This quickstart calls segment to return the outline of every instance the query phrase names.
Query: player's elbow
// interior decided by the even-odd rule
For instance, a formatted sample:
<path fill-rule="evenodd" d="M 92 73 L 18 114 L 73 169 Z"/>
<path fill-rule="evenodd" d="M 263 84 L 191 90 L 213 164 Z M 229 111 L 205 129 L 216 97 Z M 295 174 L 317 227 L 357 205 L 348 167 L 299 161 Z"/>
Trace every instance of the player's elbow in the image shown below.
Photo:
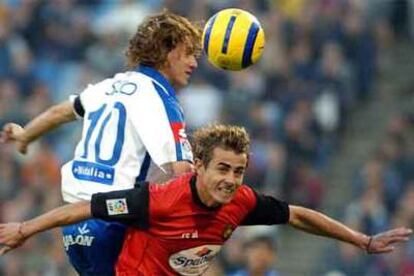
<path fill-rule="evenodd" d="M 64 123 L 72 121 L 76 119 L 75 112 L 74 114 L 73 108 L 73 104 L 69 101 L 65 101 L 65 102 L 55 105 L 49 108 L 48 112 L 53 120 L 54 121 L 59 124 L 60 123 Z"/>
<path fill-rule="evenodd" d="M 299 206 L 291 205 L 289 205 L 289 210 L 290 214 L 289 219 L 289 224 L 293 226 L 294 227 L 299 227 L 307 222 L 310 215 L 311 216 L 314 211 L 310 210 L 310 209 Z"/>
<path fill-rule="evenodd" d="M 174 177 L 177 177 L 185 173 L 193 172 L 194 170 L 193 165 L 190 163 L 186 161 L 178 161 L 180 162 L 176 162 L 172 163 L 172 173 Z"/>
<path fill-rule="evenodd" d="M 173 178 L 175 178 L 185 173 L 193 172 L 193 168 L 192 164 L 186 161 L 179 161 L 177 162 L 172 162 L 161 165 L 161 169 L 159 170 L 155 170 L 152 172 L 147 176 L 147 180 L 151 182 L 162 183 L 167 181 Z"/>

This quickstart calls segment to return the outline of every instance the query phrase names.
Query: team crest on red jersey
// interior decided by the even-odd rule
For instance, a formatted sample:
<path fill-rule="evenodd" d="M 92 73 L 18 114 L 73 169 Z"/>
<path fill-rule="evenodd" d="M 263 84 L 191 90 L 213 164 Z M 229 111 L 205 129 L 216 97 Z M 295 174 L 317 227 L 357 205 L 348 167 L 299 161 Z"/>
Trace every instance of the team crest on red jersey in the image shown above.
<path fill-rule="evenodd" d="M 227 240 L 232 234 L 234 230 L 232 225 L 230 224 L 226 224 L 226 226 L 225 226 L 222 234 L 223 238 Z"/>

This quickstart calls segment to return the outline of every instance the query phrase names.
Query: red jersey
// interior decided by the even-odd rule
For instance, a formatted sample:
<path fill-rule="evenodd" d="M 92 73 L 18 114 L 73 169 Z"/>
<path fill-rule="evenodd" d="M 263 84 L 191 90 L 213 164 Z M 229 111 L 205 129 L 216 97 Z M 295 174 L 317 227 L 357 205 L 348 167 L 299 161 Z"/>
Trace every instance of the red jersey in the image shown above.
<path fill-rule="evenodd" d="M 204 205 L 199 198 L 195 185 L 196 179 L 195 174 L 187 174 L 162 185 L 156 184 L 145 184 L 132 190 L 96 194 L 92 200 L 92 211 L 93 217 L 124 222 L 131 226 L 127 232 L 116 269 L 117 275 L 199 275 L 206 271 L 211 261 L 219 252 L 221 247 L 239 225 L 268 224 L 287 223 L 289 215 L 288 205 L 271 197 L 257 195 L 250 187 L 243 185 L 238 188 L 232 201 L 217 208 L 210 208 Z"/>

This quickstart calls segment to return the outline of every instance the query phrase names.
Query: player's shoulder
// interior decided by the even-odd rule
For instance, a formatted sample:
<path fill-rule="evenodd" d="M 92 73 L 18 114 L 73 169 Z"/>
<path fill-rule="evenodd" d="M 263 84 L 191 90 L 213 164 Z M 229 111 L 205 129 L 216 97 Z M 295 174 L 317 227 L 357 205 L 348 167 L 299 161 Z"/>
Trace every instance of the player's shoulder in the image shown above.
<path fill-rule="evenodd" d="M 107 88 L 111 88 L 117 92 L 121 92 L 124 94 L 131 94 L 135 90 L 134 87 L 138 88 L 139 87 L 145 87 L 145 90 L 148 90 L 149 87 L 155 90 L 153 80 L 149 77 L 144 74 L 134 71 L 126 71 L 124 72 L 119 72 L 112 76 L 102 80 L 93 84 L 89 84 L 85 90 L 94 90 L 105 91 L 107 94 L 110 89 L 104 89 Z"/>
<path fill-rule="evenodd" d="M 145 90 L 150 90 L 155 89 L 151 78 L 139 72 L 133 71 L 125 71 L 127 72 L 117 73 L 113 78 L 114 82 L 119 82 L 124 84 L 134 84 L 138 87 L 140 91 Z"/>
<path fill-rule="evenodd" d="M 245 184 L 242 184 L 238 189 L 234 197 L 233 201 L 236 202 L 244 204 L 250 204 L 254 205 L 256 202 L 256 200 L 257 196 L 255 191 L 249 186 Z"/>
<path fill-rule="evenodd" d="M 159 184 L 155 183 L 151 183 L 149 186 L 150 205 L 153 212 L 160 214 L 170 213 L 172 211 L 182 207 L 184 202 L 187 202 L 191 200 L 191 194 L 190 183 L 191 175 L 185 175 L 175 178 L 165 183 Z"/>
<path fill-rule="evenodd" d="M 145 74 L 139 72 L 133 71 L 126 71 L 128 72 L 119 73 L 114 76 L 114 82 L 121 86 L 122 86 L 122 90 L 129 90 L 136 89 L 137 93 L 134 95 L 139 95 L 140 97 L 145 96 L 159 96 L 159 92 L 160 88 L 163 89 L 161 85 L 155 80 L 149 76 Z"/>

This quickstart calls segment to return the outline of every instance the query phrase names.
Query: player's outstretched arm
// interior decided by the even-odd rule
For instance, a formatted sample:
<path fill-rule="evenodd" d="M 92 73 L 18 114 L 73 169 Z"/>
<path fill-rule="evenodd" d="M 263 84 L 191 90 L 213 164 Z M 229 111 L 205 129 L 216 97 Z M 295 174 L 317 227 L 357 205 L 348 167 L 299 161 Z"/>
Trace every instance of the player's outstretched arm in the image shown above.
<path fill-rule="evenodd" d="M 290 213 L 289 224 L 298 229 L 314 234 L 328 237 L 343 241 L 354 245 L 364 250 L 370 254 L 386 253 L 394 250 L 393 243 L 408 241 L 411 234 L 412 234 L 412 230 L 404 227 L 393 229 L 389 231 L 383 232 L 373 236 L 369 236 L 354 230 L 339 222 L 323 214 L 313 210 L 302 207 L 290 205 L 289 208 Z"/>
<path fill-rule="evenodd" d="M 91 218 L 91 208 L 89 200 L 76 203 L 64 205 L 64 206 L 54 209 L 47 213 L 25 222 L 0 224 L 0 243 L 2 246 L 0 250 L 0 256 L 11 250 L 18 247 L 24 243 L 24 241 L 37 233 L 42 232 L 55 227 L 72 224 L 86 219 Z"/>
<path fill-rule="evenodd" d="M 0 136 L 0 142 L 5 143 L 10 142 L 14 142 L 19 152 L 25 155 L 28 145 L 39 137 L 48 132 L 65 123 L 76 120 L 76 116 L 73 109 L 73 103 L 69 101 L 66 101 L 51 107 L 29 122 L 24 128 L 17 124 L 13 123 L 9 123 L 4 126 Z"/>

